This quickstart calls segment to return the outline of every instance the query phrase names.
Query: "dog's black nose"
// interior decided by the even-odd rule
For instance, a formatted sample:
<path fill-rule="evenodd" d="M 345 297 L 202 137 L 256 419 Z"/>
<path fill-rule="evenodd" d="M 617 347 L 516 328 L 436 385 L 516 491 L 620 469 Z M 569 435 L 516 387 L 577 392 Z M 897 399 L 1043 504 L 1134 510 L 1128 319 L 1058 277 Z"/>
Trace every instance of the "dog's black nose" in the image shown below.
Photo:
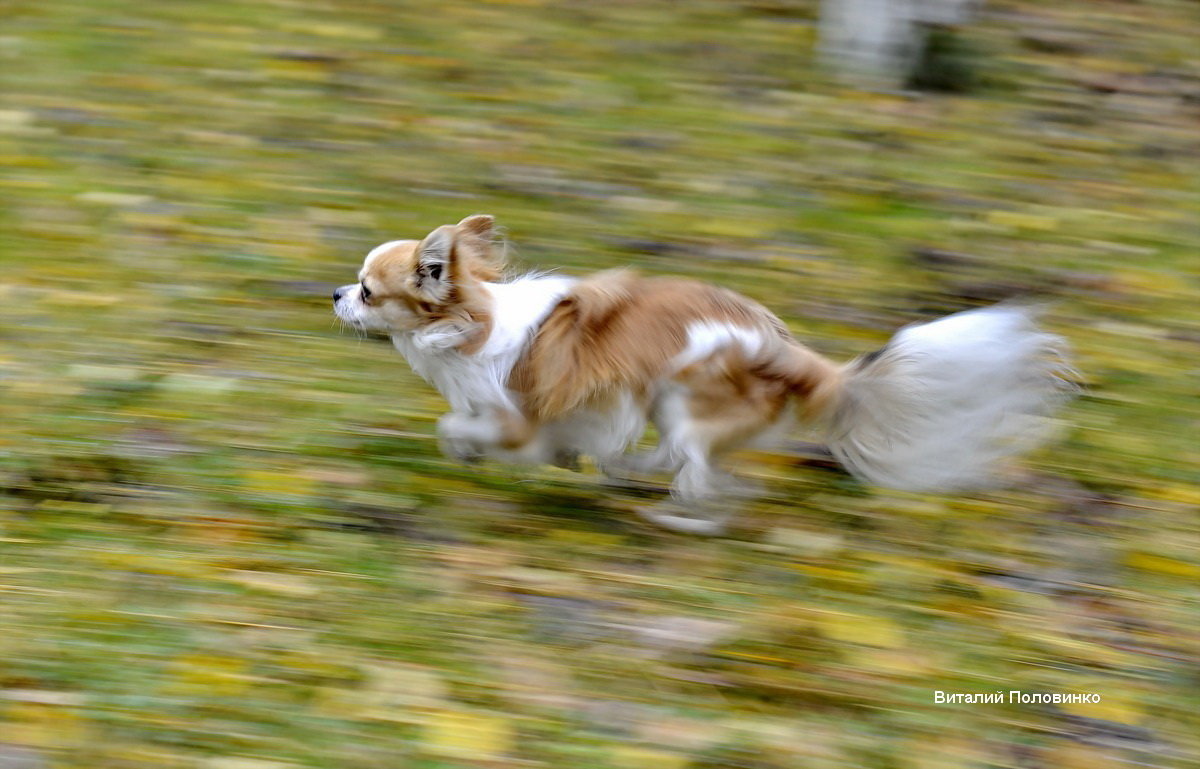
<path fill-rule="evenodd" d="M 332 295 L 335 302 L 339 300 L 344 294 L 344 288 L 335 289 Z"/>

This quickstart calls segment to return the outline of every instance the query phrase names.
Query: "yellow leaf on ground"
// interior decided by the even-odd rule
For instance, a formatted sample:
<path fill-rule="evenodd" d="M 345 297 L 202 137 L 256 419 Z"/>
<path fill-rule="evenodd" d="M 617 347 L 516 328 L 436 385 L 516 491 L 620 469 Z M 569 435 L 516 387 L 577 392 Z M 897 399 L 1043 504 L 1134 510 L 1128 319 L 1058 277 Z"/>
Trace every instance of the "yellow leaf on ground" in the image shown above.
<path fill-rule="evenodd" d="M 363 40 L 374 40 L 382 38 L 384 34 L 384 28 L 380 26 L 346 23 L 320 22 L 289 23 L 286 28 L 303 33 L 332 38 Z"/>
<path fill-rule="evenodd" d="M 75 196 L 79 202 L 124 207 L 144 205 L 152 201 L 149 195 L 108 191 L 89 191 Z"/>
<path fill-rule="evenodd" d="M 247 673 L 248 663 L 242 659 L 212 655 L 188 655 L 175 660 L 175 667 L 179 670 L 177 680 L 167 688 L 173 693 L 197 694 L 228 697 L 240 695 L 249 685 L 250 677 Z"/>
<path fill-rule="evenodd" d="M 249 470 L 243 476 L 246 489 L 255 493 L 272 494 L 286 494 L 309 495 L 313 488 L 313 482 L 309 479 L 292 472 L 263 470 Z"/>
<path fill-rule="evenodd" d="M 861 615 L 856 615 L 828 612 L 817 616 L 817 624 L 822 634 L 831 639 L 837 641 L 856 643 L 886 648 L 898 648 L 904 646 L 904 636 L 902 628 L 896 623 L 886 619 Z"/>
<path fill-rule="evenodd" d="M 408 722 L 423 720 L 422 714 L 431 710 L 441 711 L 445 707 L 448 691 L 444 680 L 432 670 L 401 664 L 384 663 L 370 667 L 366 689 L 355 693 L 357 710 L 363 717 L 387 721 Z"/>
<path fill-rule="evenodd" d="M 513 744 L 512 728 L 508 720 L 499 717 L 459 711 L 442 710 L 433 714 L 425 726 L 425 747 L 428 752 L 456 758 L 481 760 L 496 759 L 511 751 Z"/>
<path fill-rule="evenodd" d="M 1136 552 L 1126 557 L 1126 565 L 1135 569 L 1182 577 L 1195 578 L 1200 577 L 1200 566 L 1177 559 L 1152 553 Z"/>

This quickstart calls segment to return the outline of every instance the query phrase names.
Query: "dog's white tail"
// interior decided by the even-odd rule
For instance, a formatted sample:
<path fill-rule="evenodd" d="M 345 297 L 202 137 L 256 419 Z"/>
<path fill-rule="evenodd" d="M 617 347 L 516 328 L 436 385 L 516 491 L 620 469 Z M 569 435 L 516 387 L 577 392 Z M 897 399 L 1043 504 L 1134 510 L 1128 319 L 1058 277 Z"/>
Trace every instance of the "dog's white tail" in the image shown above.
<path fill-rule="evenodd" d="M 879 351 L 846 364 L 828 416 L 829 446 L 836 457 L 855 474 L 878 485 L 907 490 L 946 490 L 993 485 L 1006 457 L 1032 448 L 1048 435 L 1051 413 L 1074 389 L 1061 338 L 1038 330 L 1028 307 L 1000 305 L 951 315 L 930 323 L 903 328 Z"/>

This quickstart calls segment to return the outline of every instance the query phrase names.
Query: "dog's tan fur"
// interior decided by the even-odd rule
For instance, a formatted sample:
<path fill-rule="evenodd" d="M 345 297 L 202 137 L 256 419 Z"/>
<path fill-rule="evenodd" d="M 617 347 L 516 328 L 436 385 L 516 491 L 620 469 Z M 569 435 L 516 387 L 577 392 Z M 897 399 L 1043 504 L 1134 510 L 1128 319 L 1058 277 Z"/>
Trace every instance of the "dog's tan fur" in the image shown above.
<path fill-rule="evenodd" d="M 795 395 L 810 400 L 805 409 L 812 416 L 830 408 L 841 368 L 793 340 L 782 323 L 762 306 L 726 289 L 686 280 L 642 277 L 627 270 L 604 272 L 580 282 L 543 322 L 527 351 L 513 370 L 509 385 L 522 395 L 523 416 L 534 424 L 560 418 L 584 406 L 602 406 L 617 393 L 628 391 L 645 404 L 656 384 L 663 377 L 687 387 L 690 416 L 703 423 L 714 451 L 725 451 L 749 439 L 778 420 L 788 400 Z M 775 348 L 751 361 L 740 348 L 728 348 L 674 372 L 670 365 L 687 347 L 689 326 L 700 321 L 723 321 L 741 328 L 761 331 Z"/>

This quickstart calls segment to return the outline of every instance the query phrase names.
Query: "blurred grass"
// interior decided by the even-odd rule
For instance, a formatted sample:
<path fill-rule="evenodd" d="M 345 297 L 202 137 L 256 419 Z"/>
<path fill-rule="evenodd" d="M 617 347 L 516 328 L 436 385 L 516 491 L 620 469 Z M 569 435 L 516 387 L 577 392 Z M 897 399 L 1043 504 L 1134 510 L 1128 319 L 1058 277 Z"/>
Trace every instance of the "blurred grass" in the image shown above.
<path fill-rule="evenodd" d="M 0 765 L 234 769 L 510 766 L 655 768 L 1195 766 L 1199 755 L 1197 459 L 1197 118 L 1200 114 L 1194 2 L 996 3 L 964 37 L 976 49 L 977 88 L 962 97 L 855 91 L 813 70 L 815 2 L 539 2 L 160 4 L 107 1 L 3 4 L 0 66 Z M 688 540 L 641 526 L 630 511 L 644 501 L 566 471 L 446 466 L 430 437 L 442 403 L 383 342 L 356 340 L 333 327 L 327 291 L 351 279 L 366 249 L 476 212 L 494 213 L 509 229 L 521 265 L 581 272 L 620 264 L 714 280 L 761 299 L 818 349 L 842 359 L 874 348 L 902 323 L 1019 293 L 1051 300 L 1047 322 L 1070 339 L 1090 390 L 1068 413 L 1061 442 L 1035 457 L 1017 489 L 978 495 L 926 496 L 870 490 L 767 454 L 746 468 L 768 488 L 728 540 Z M 933 691 L 1096 691 L 1104 704 L 1090 708 L 933 705 Z"/>

